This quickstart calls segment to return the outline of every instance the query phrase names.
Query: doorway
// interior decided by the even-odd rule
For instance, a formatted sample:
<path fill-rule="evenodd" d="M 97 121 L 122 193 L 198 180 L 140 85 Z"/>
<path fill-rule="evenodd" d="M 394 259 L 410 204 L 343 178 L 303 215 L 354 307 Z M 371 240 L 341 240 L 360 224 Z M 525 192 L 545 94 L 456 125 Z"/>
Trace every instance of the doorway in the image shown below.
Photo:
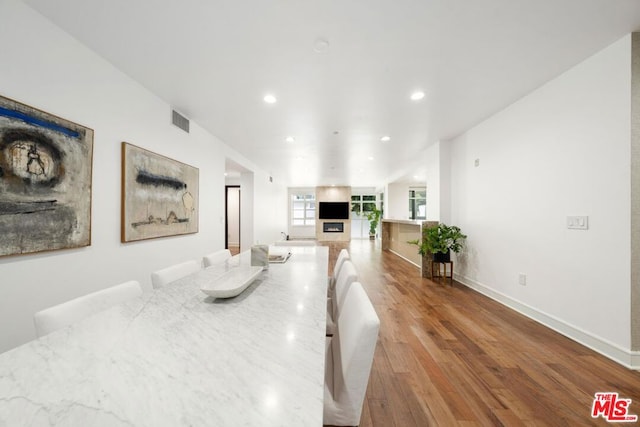
<path fill-rule="evenodd" d="M 230 250 L 233 255 L 240 253 L 240 198 L 240 186 L 234 185 L 225 185 L 225 248 Z"/>

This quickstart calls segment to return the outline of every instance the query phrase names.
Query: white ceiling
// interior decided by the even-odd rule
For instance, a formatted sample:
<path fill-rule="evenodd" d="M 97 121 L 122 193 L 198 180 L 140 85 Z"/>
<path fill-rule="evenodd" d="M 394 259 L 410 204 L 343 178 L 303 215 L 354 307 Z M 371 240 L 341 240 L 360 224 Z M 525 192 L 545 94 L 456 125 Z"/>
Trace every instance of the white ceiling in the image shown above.
<path fill-rule="evenodd" d="M 433 142 L 454 137 L 628 33 L 640 29 L 640 0 L 333 0 L 109 0 L 23 0 L 38 11 L 193 120 L 288 186 L 332 185 L 377 186 L 389 179 L 412 177 L 423 163 L 420 154 Z M 421 102 L 410 101 L 409 95 L 418 88 L 427 93 Z M 330 43 L 326 52 L 315 52 L 318 38 Z M 269 106 L 262 99 L 267 92 L 275 95 L 279 102 Z M 393 138 L 385 144 L 379 140 L 384 134 Z M 295 143 L 285 142 L 286 136 L 295 136 Z"/>

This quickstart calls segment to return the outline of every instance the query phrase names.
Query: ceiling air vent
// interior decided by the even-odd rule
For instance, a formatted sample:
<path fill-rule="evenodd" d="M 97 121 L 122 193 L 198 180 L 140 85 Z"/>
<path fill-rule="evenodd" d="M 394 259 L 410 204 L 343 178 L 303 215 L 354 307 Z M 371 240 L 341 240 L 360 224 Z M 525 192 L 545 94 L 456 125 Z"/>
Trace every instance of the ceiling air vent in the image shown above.
<path fill-rule="evenodd" d="M 172 109 L 172 124 L 183 130 L 188 133 L 189 133 L 189 119 L 185 117 L 176 111 Z"/>

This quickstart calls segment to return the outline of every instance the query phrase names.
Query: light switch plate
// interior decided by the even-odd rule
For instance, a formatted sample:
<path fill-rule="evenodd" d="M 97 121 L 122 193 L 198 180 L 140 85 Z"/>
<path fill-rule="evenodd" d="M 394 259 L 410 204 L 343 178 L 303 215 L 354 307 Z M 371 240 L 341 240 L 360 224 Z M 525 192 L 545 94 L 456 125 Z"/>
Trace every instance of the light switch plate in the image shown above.
<path fill-rule="evenodd" d="M 567 216 L 567 228 L 570 229 L 584 230 L 588 230 L 589 217 L 587 216 Z"/>
<path fill-rule="evenodd" d="M 527 278 L 526 274 L 522 273 L 519 273 L 519 284 L 523 286 L 526 286 Z"/>

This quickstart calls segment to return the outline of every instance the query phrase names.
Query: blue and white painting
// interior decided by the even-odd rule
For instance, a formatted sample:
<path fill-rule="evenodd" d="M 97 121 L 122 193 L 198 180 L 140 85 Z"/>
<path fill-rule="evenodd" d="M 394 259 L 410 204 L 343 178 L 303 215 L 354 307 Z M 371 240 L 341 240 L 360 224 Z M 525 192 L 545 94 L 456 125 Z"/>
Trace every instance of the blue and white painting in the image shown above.
<path fill-rule="evenodd" d="M 127 242 L 183 234 L 196 233 L 198 229 L 198 207 L 199 169 L 127 143 L 123 143 L 122 148 L 123 164 L 122 193 L 123 197 L 122 208 L 122 242 Z"/>
<path fill-rule="evenodd" d="M 93 139 L 93 130 L 12 100 L 0 96 L 0 256 L 23 254 L 88 246 L 91 242 L 91 194 Z"/>

